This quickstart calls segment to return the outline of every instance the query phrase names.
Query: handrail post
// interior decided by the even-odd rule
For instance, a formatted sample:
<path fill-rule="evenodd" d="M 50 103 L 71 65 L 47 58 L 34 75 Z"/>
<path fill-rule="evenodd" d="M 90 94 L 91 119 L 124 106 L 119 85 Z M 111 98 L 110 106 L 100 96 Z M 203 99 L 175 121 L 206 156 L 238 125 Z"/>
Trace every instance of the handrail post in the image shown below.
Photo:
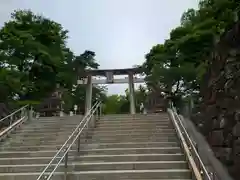
<path fill-rule="evenodd" d="M 95 121 L 98 120 L 99 112 L 99 107 L 97 107 L 95 114 Z M 94 125 L 94 127 L 95 127 L 95 126 Z"/>
<path fill-rule="evenodd" d="M 78 136 L 77 147 L 77 152 L 80 152 L 80 137 L 81 135 Z M 79 130 L 80 132 L 80 129 Z"/>
<path fill-rule="evenodd" d="M 28 112 L 28 121 L 31 121 L 33 116 L 33 115 L 32 111 L 33 113 L 32 108 L 30 105 Z"/>
<path fill-rule="evenodd" d="M 90 128 L 95 128 L 96 122 L 98 118 L 98 107 L 97 107 L 95 112 L 93 116 L 94 116 L 91 124 L 92 124 L 92 127 Z"/>
<path fill-rule="evenodd" d="M 64 171 L 64 180 L 67 180 L 68 164 L 68 151 L 65 156 L 65 160 Z"/>
<path fill-rule="evenodd" d="M 10 118 L 10 127 L 13 123 L 13 115 L 11 115 Z"/>
<path fill-rule="evenodd" d="M 100 104 L 99 107 L 99 118 L 102 114 L 102 104 Z"/>
<path fill-rule="evenodd" d="M 98 109 L 98 120 L 100 120 L 101 116 L 101 104 Z"/>
<path fill-rule="evenodd" d="M 25 108 L 23 108 L 22 110 L 21 108 L 20 117 L 21 118 L 23 118 L 25 114 L 24 113 Z"/>

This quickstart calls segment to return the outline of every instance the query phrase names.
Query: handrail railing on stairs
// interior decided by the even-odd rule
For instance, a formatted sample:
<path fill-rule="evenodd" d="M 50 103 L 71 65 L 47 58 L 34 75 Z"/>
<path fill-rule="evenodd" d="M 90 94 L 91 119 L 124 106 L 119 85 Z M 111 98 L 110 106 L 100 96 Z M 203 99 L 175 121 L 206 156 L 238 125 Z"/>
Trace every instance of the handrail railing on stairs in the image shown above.
<path fill-rule="evenodd" d="M 64 170 L 65 168 L 64 175 L 65 176 L 64 178 L 65 180 L 67 179 L 68 159 L 68 154 L 70 150 L 76 141 L 77 141 L 77 150 L 79 153 L 80 149 L 80 137 L 83 132 L 84 129 L 89 127 L 92 119 L 93 123 L 92 125 L 95 126 L 95 122 L 93 116 L 95 112 L 96 114 L 96 115 L 100 117 L 101 113 L 101 102 L 98 102 L 94 104 L 94 105 L 86 114 L 78 125 L 72 133 L 61 147 L 54 156 L 49 163 L 41 173 L 37 179 L 38 180 L 50 180 L 61 163 L 64 159 Z M 52 167 L 52 166 L 54 166 L 53 170 Z M 47 170 L 51 169 L 50 170 L 50 171 Z"/>
<path fill-rule="evenodd" d="M 1 125 L 0 134 L 0 139 L 2 139 L 7 135 L 12 132 L 15 128 L 16 127 L 20 125 L 20 124 L 24 122 L 24 121 L 28 115 L 28 110 L 30 106 L 28 105 L 26 105 L 24 106 L 10 114 L 5 117 L 1 119 L 0 120 L 0 127 Z"/>
<path fill-rule="evenodd" d="M 213 173 L 208 171 L 201 158 L 194 144 L 189 135 L 180 118 L 175 107 L 173 105 L 171 109 L 168 109 L 169 114 L 170 114 L 177 133 L 181 141 L 184 150 L 190 165 L 193 171 L 193 173 L 196 179 L 199 180 L 213 180 Z"/>

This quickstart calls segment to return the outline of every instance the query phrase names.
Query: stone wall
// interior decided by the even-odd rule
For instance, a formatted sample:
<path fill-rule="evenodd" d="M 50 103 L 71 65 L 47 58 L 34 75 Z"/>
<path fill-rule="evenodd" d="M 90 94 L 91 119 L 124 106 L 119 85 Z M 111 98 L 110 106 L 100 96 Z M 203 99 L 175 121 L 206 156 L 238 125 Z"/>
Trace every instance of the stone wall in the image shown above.
<path fill-rule="evenodd" d="M 239 179 L 240 175 L 240 22 L 237 22 L 230 30 L 226 31 L 217 44 L 214 52 L 213 52 L 211 57 L 208 61 L 209 67 L 203 81 L 201 88 L 201 92 L 203 99 L 203 104 L 199 113 L 195 115 L 194 120 L 206 137 L 214 152 L 217 158 L 227 166 L 230 174 L 232 175 L 234 179 Z"/>

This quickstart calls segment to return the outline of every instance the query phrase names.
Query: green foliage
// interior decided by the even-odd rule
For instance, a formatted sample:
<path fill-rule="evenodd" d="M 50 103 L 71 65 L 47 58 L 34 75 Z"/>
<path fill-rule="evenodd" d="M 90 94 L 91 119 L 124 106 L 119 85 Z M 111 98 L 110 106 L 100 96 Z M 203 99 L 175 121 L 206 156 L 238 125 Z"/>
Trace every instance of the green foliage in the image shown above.
<path fill-rule="evenodd" d="M 198 10 L 190 9 L 183 14 L 181 20 L 181 25 L 171 31 L 170 36 L 164 43 L 154 46 L 146 56 L 146 60 L 143 66 L 146 75 L 147 84 L 149 89 L 163 88 L 167 94 L 175 96 L 176 94 L 186 95 L 190 94 L 194 91 L 199 91 L 200 83 L 207 67 L 206 62 L 213 50 L 217 38 L 222 35 L 225 29 L 231 26 L 236 19 L 236 12 L 239 12 L 240 4 L 238 1 L 228 0 L 204 0 L 200 1 Z"/>
<path fill-rule="evenodd" d="M 128 99 L 127 101 L 126 96 L 118 95 L 110 95 L 112 96 L 108 96 L 104 104 L 103 109 L 103 113 L 108 114 L 117 114 L 124 113 L 124 108 L 125 110 L 124 106 L 128 105 Z M 128 110 L 127 113 L 129 110 L 128 108 Z"/>
<path fill-rule="evenodd" d="M 56 82 L 60 64 L 64 61 L 63 50 L 67 36 L 67 31 L 63 30 L 62 26 L 59 24 L 43 17 L 35 15 L 30 11 L 15 11 L 12 15 L 12 19 L 8 22 L 6 22 L 4 26 L 0 31 L 0 39 L 1 41 L 0 45 L 1 61 L 5 66 L 14 71 L 21 72 L 20 81 L 23 82 L 22 85 L 23 94 L 19 94 L 21 99 L 38 99 L 40 91 L 43 96 L 54 90 Z"/>
<path fill-rule="evenodd" d="M 129 113 L 130 109 L 130 107 L 129 92 L 127 88 L 125 91 L 125 95 L 112 95 L 108 96 L 105 98 L 103 112 L 106 114 L 122 114 Z M 147 91 L 145 87 L 140 85 L 138 89 L 134 91 L 135 103 L 136 111 L 139 112 L 140 110 L 140 104 L 145 102 L 146 100 L 147 95 Z"/>
<path fill-rule="evenodd" d="M 86 51 L 82 54 L 76 56 L 66 45 L 68 31 L 64 29 L 60 24 L 44 17 L 40 15 L 37 15 L 28 10 L 19 10 L 12 13 L 10 21 L 6 22 L 0 30 L 0 94 L 1 92 L 0 102 L 7 102 L 11 101 L 17 104 L 25 104 L 27 103 L 36 104 L 40 103 L 44 99 L 50 96 L 56 88 L 58 84 L 66 90 L 63 95 L 64 105 L 66 110 L 70 110 L 74 104 L 84 107 L 85 93 L 85 86 L 79 86 L 73 90 L 78 78 L 83 76 L 84 69 L 89 68 L 98 68 L 95 58 L 95 53 L 91 51 Z M 100 87 L 94 87 L 93 92 L 93 99 L 104 99 L 105 93 L 104 89 Z"/>

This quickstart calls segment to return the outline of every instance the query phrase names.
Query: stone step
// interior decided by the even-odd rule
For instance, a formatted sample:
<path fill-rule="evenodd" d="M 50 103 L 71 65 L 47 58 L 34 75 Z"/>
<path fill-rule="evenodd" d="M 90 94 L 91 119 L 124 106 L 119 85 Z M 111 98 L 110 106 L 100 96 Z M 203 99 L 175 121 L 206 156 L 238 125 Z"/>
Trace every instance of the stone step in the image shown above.
<path fill-rule="evenodd" d="M 102 155 L 106 154 L 110 155 L 125 154 L 146 154 L 150 153 L 157 154 L 164 154 L 171 153 L 169 154 L 180 153 L 181 151 L 182 150 L 178 147 L 146 147 L 144 148 L 113 148 L 93 149 L 81 149 L 79 154 L 75 151 L 77 150 L 70 150 L 69 153 L 77 156 L 86 155 L 86 154 L 91 155 Z M 0 158 L 20 157 L 44 157 L 53 156 L 56 154 L 57 150 L 43 150 L 39 151 L 0 151 Z"/>
<path fill-rule="evenodd" d="M 105 136 L 113 134 L 117 136 L 118 135 L 148 135 L 158 134 L 161 135 L 166 135 L 176 134 L 174 130 L 165 131 L 159 130 L 137 130 L 131 131 L 133 130 L 107 131 L 99 131 L 91 130 L 88 132 L 89 136 L 95 135 L 96 134 L 100 136 Z M 74 131 L 61 131 L 59 132 L 24 132 L 18 133 L 16 132 L 12 134 L 12 138 L 17 138 L 32 139 L 36 138 L 37 139 L 46 137 L 50 137 L 63 136 L 67 137 Z"/>
<path fill-rule="evenodd" d="M 171 137 L 158 137 L 154 136 L 152 137 L 128 137 L 124 138 L 120 137 L 117 138 L 113 137 L 103 138 L 105 139 L 97 138 L 97 137 L 93 139 L 89 139 L 88 142 L 95 143 L 106 143 L 123 142 L 144 142 L 148 141 L 153 142 L 167 142 L 165 141 L 174 142 L 178 142 L 178 138 L 173 136 Z"/>
<path fill-rule="evenodd" d="M 173 153 L 161 154 L 157 153 L 155 154 L 151 152 L 152 153 L 142 154 L 119 154 L 111 155 L 107 154 L 101 155 L 83 155 L 76 157 L 75 157 L 74 161 L 81 161 L 86 162 L 90 161 L 97 162 L 110 162 L 135 161 L 185 161 L 185 156 L 181 153 Z"/>
<path fill-rule="evenodd" d="M 113 117 L 115 116 L 111 117 L 102 116 L 101 115 L 100 120 L 107 120 L 105 121 L 112 120 L 132 120 L 137 119 L 135 120 L 141 119 L 139 120 L 146 119 L 153 120 L 157 119 L 166 120 L 170 118 L 167 116 L 150 116 L 146 115 L 144 116 L 134 116 L 118 117 Z"/>
<path fill-rule="evenodd" d="M 30 134 L 35 132 L 36 133 L 50 133 L 65 132 L 71 132 L 76 129 L 77 125 L 76 127 L 69 128 L 61 127 L 63 128 L 59 128 L 43 129 L 42 128 L 36 129 L 24 129 L 18 133 L 28 133 Z"/>
<path fill-rule="evenodd" d="M 110 124 L 108 123 L 104 124 L 99 123 L 96 127 L 98 128 L 105 127 L 115 127 L 119 128 L 124 127 L 143 127 L 147 128 L 156 127 L 172 127 L 173 129 L 173 125 L 170 123 L 165 124 L 155 123 L 119 123 L 118 125 Z"/>
<path fill-rule="evenodd" d="M 47 146 L 41 145 L 43 146 L 13 146 L 1 147 L 0 151 L 1 150 L 2 151 L 33 151 L 48 150 L 57 150 L 61 147 L 59 146 L 51 145 Z"/>
<path fill-rule="evenodd" d="M 6 147 L 13 146 L 17 147 L 20 146 L 32 146 L 36 145 L 34 146 L 48 145 L 63 144 L 67 139 L 60 138 L 56 140 L 46 141 L 48 140 L 43 141 L 45 140 L 40 141 L 32 140 L 25 141 L 15 140 L 15 141 L 13 140 L 10 142 L 5 143 L 4 145 L 8 146 Z"/>
<path fill-rule="evenodd" d="M 9 140 L 22 141 L 26 142 L 35 140 L 36 141 L 52 140 L 53 139 L 62 138 L 66 140 L 69 136 L 70 134 L 71 136 L 72 132 L 64 132 L 66 133 L 52 134 L 47 134 L 40 136 L 42 135 L 36 136 L 38 135 L 34 136 L 32 136 L 28 135 L 30 136 L 24 135 L 26 136 L 13 137 L 9 138 Z"/>
<path fill-rule="evenodd" d="M 153 115 L 148 114 L 144 115 L 128 115 L 124 116 L 120 115 L 121 116 L 108 116 L 110 115 L 101 116 L 101 119 L 107 120 L 124 119 L 148 119 L 146 118 L 153 119 L 166 119 L 170 118 L 168 116 L 168 114 L 160 115 Z"/>
<path fill-rule="evenodd" d="M 38 120 L 28 121 L 25 123 L 29 126 L 40 125 L 40 126 L 50 124 L 48 125 L 59 124 L 69 124 L 67 123 L 71 124 L 74 123 L 78 123 L 83 119 L 76 119 L 64 120 L 48 121 L 44 121 L 40 119 Z"/>
<path fill-rule="evenodd" d="M 146 127 L 146 128 L 150 127 L 154 127 L 156 126 L 161 127 L 161 126 L 165 127 L 169 127 L 173 128 L 173 125 L 170 123 L 121 123 L 114 125 L 116 124 L 111 124 L 107 123 L 103 124 L 104 123 L 97 123 L 96 126 L 97 128 L 104 127 L 119 127 L 117 128 L 122 127 Z"/>
<path fill-rule="evenodd" d="M 44 117 L 36 118 L 30 122 L 36 121 L 47 122 L 65 121 L 73 121 L 78 119 L 82 119 L 83 117 L 83 115 L 76 115 L 78 116 L 73 116 L 57 117 Z"/>
<path fill-rule="evenodd" d="M 66 117 L 62 117 L 48 118 L 43 118 L 39 117 L 41 118 L 36 118 L 29 122 L 47 122 L 45 123 L 52 122 L 60 122 L 58 121 L 63 122 L 68 122 L 80 120 L 84 117 L 83 116 L 79 117 L 81 116 L 75 117 L 77 116 L 70 116 Z"/>
<path fill-rule="evenodd" d="M 182 180 L 180 179 L 187 180 L 192 179 L 191 176 L 191 171 L 187 169 L 161 169 L 159 170 L 122 170 L 100 171 L 87 171 L 69 172 L 67 176 L 67 180 L 81 180 L 79 179 L 89 180 L 106 179 L 106 180 L 110 179 L 115 180 L 131 180 L 135 179 L 148 180 L 165 180 Z M 36 172 L 32 173 L 0 173 L 0 179 L 3 180 L 28 180 L 37 179 L 40 173 L 39 172 Z M 54 176 L 50 179 L 53 180 L 64 180 L 64 176 L 65 177 L 63 172 L 58 172 L 54 174 Z M 46 173 L 46 175 L 50 174 L 51 173 Z"/>
<path fill-rule="evenodd" d="M 101 143 L 91 144 L 87 144 L 83 142 L 82 144 L 81 142 L 81 148 L 95 149 L 98 148 L 132 148 L 151 147 L 172 147 L 179 146 L 179 143 L 175 142 L 147 142 L 129 143 Z M 59 149 L 62 145 L 63 144 L 50 145 L 32 146 L 28 146 L 23 144 L 22 146 L 7 146 L 1 147 L 1 150 L 4 151 L 29 151 L 48 150 L 55 150 Z M 74 143 L 73 148 L 73 149 L 77 147 L 76 146 Z"/>
<path fill-rule="evenodd" d="M 110 137 L 113 138 L 118 139 L 123 138 L 121 139 L 134 138 L 148 138 L 161 137 L 165 138 L 163 137 L 176 137 L 178 136 L 174 133 L 153 133 L 149 132 L 151 133 L 140 134 L 134 133 L 136 134 L 110 134 L 109 132 L 109 135 L 103 134 L 95 133 L 92 135 L 91 136 L 89 135 L 92 139 L 98 138 L 99 139 L 109 139 Z"/>
<path fill-rule="evenodd" d="M 104 131 L 104 130 L 99 131 L 91 130 L 93 131 L 88 131 L 89 134 L 97 134 L 102 135 L 100 134 L 104 135 L 109 134 L 111 136 L 113 135 L 124 134 L 128 135 L 133 134 L 131 135 L 137 134 L 141 135 L 142 134 L 146 135 L 147 134 L 151 135 L 152 134 L 166 134 L 166 136 L 169 134 L 176 134 L 176 131 L 173 129 L 169 130 L 155 129 L 157 130 L 153 129 L 134 129 L 132 130 L 128 129 L 126 130 L 122 129 L 124 130 L 119 129 L 121 130 L 111 131 L 113 130 L 108 131 Z"/>
<path fill-rule="evenodd" d="M 53 126 L 57 126 L 55 125 L 60 126 L 75 125 L 79 124 L 81 121 L 73 121 L 69 122 L 50 122 L 52 123 L 48 122 L 49 123 L 43 122 L 39 122 L 33 123 L 26 125 L 29 127 L 34 127 L 41 126 L 39 127 Z"/>
<path fill-rule="evenodd" d="M 56 150 L 60 149 L 63 144 L 61 143 L 62 144 L 47 145 L 35 146 L 37 145 L 29 146 L 23 144 L 22 146 L 7 146 L 1 147 L 0 151 L 1 150 L 2 151 L 33 151 L 48 150 Z M 74 149 L 76 147 L 74 143 L 73 148 Z"/>
<path fill-rule="evenodd" d="M 44 150 L 40 151 L 0 151 L 0 158 L 4 158 L 19 157 L 52 157 L 58 152 L 55 150 Z M 75 155 L 77 154 L 76 150 L 70 150 L 69 153 L 69 155 Z M 63 154 L 62 152 L 59 156 L 62 154 Z"/>
<path fill-rule="evenodd" d="M 170 122 L 172 121 L 168 118 L 160 118 L 156 117 L 158 118 L 127 118 L 123 119 L 125 118 L 121 118 L 103 119 L 104 118 L 96 119 L 100 122 L 114 122 L 112 123 L 117 122 L 136 122 L 140 121 L 141 123 L 141 121 L 150 122 L 160 122 L 158 121 L 166 122 Z"/>
<path fill-rule="evenodd" d="M 123 129 L 113 130 L 109 129 L 111 130 L 105 130 L 93 129 L 89 131 L 91 132 L 89 133 L 97 133 L 101 134 L 108 133 L 113 134 L 111 133 L 121 134 L 136 133 L 142 133 L 151 132 L 166 133 L 177 132 L 173 129 L 134 129 L 134 131 L 131 129 Z"/>
<path fill-rule="evenodd" d="M 57 128 L 53 127 L 55 128 L 42 129 L 44 128 L 34 129 L 23 129 L 20 131 L 18 132 L 21 133 L 35 133 L 33 132 L 40 133 L 49 133 L 64 132 L 72 132 L 77 126 L 75 127 L 70 127 L 72 128 L 68 127 L 63 127 Z"/>
<path fill-rule="evenodd" d="M 185 179 L 183 178 L 191 179 L 191 174 L 189 170 L 185 169 L 160 169 L 156 170 L 119 170 L 99 171 L 88 171 L 78 172 L 80 173 L 78 177 L 86 180 L 95 179 L 112 179 L 117 180 L 122 179 L 120 180 L 133 179 L 175 179 L 180 178 Z"/>
<path fill-rule="evenodd" d="M 34 121 L 35 122 L 52 123 L 57 122 L 69 122 L 82 120 L 83 116 L 76 116 L 78 117 L 74 116 L 70 116 L 66 117 L 60 117 L 53 119 L 49 118 L 43 119 L 45 118 L 34 119 L 32 122 Z"/>
<path fill-rule="evenodd" d="M 152 123 L 150 124 L 160 123 L 164 124 L 165 123 L 173 123 L 169 120 L 139 120 L 141 119 L 137 120 L 133 119 L 135 120 L 122 120 L 124 121 L 118 120 L 106 120 L 108 121 L 104 120 L 106 121 L 100 120 L 98 120 L 97 123 L 108 124 L 121 124 L 125 123 L 123 124 L 127 123 L 125 124 L 129 123 L 127 124 L 142 123 L 150 123 L 148 124 Z"/>
<path fill-rule="evenodd" d="M 35 132 L 31 132 L 25 131 L 27 132 L 22 132 L 16 133 L 16 132 L 12 134 L 11 138 L 35 138 L 40 137 L 44 138 L 44 136 L 53 137 L 62 135 L 60 136 L 65 136 L 66 138 L 68 134 L 69 136 L 74 130 L 75 129 L 68 131 L 60 131 L 56 132 L 58 131 L 52 132 L 43 132 L 37 131 L 34 133 Z"/>
<path fill-rule="evenodd" d="M 49 156 L 45 157 L 43 156 L 41 157 L 14 157 L 4 158 L 0 158 L 0 164 L 3 165 L 23 165 L 40 164 L 47 164 L 52 160 L 53 156 Z M 69 161 L 72 161 L 76 158 L 73 156 L 69 156 Z M 56 162 L 60 160 L 61 157 L 57 158 L 56 157 Z"/>
<path fill-rule="evenodd" d="M 142 161 L 185 161 L 185 157 L 184 155 L 180 153 L 176 154 L 154 154 L 150 153 L 152 154 L 128 154 L 110 155 L 104 154 L 106 155 L 90 155 L 70 156 L 68 157 L 70 162 L 113 162 Z M 27 165 L 32 164 L 48 164 L 52 158 L 52 156 L 48 156 L 46 157 L 18 157 L 0 158 L 0 165 L 19 165 L 23 164 Z M 56 162 L 60 160 L 60 156 L 59 158 L 56 158 Z"/>
<path fill-rule="evenodd" d="M 41 173 L 48 164 L 29 164 L 19 165 L 15 165 L 11 164 L 13 165 L 0 165 L 0 173 L 22 173 L 37 172 Z M 61 163 L 57 169 L 56 168 L 56 172 L 64 172 L 65 168 L 64 169 L 64 164 Z M 73 171 L 75 167 L 74 164 L 70 164 L 70 162 L 68 166 L 68 171 L 71 172 Z M 54 168 L 56 165 L 57 164 L 53 164 L 48 168 L 48 172 L 51 172 Z"/>
<path fill-rule="evenodd" d="M 69 163 L 68 165 L 68 169 L 69 171 L 74 169 L 76 171 L 88 171 L 107 170 L 140 170 L 161 169 L 186 169 L 188 164 L 184 161 L 137 161 L 130 162 L 132 161 L 128 161 L 126 162 L 81 162 Z M 13 172 L 17 173 L 26 172 L 42 172 L 42 170 L 48 165 L 46 164 L 31 164 L 29 165 L 0 165 L 0 173 L 6 173 Z M 60 172 L 64 171 L 64 163 L 61 163 L 56 171 Z M 57 164 L 52 164 L 49 170 L 53 169 L 56 165 Z"/>
<path fill-rule="evenodd" d="M 20 133 L 16 132 L 12 133 L 12 136 L 15 135 L 20 138 L 25 138 L 23 139 L 27 138 L 32 139 L 30 138 L 40 137 L 38 138 L 43 137 L 47 136 L 45 137 L 60 136 L 64 136 L 66 137 L 72 133 L 72 131 L 69 132 L 65 131 L 61 131 L 59 132 L 29 132 L 31 133 L 27 132 L 18 132 Z M 15 139 L 15 136 L 14 137 Z"/>
<path fill-rule="evenodd" d="M 139 170 L 158 169 L 186 169 L 187 167 L 187 163 L 184 161 L 131 161 L 133 162 L 126 161 L 128 162 L 84 162 L 77 164 L 75 164 L 75 171 L 79 171 L 106 170 Z"/>
<path fill-rule="evenodd" d="M 96 132 L 103 131 L 107 132 L 106 131 L 112 132 L 110 131 L 117 131 L 121 132 L 126 131 L 175 131 L 173 127 L 165 126 L 153 126 L 149 127 L 141 126 L 131 126 L 133 127 L 128 126 L 124 126 L 116 127 L 118 126 L 112 127 L 107 126 L 109 127 L 104 126 L 106 127 L 98 127 L 95 129 L 90 128 L 89 130 L 91 131 L 93 130 Z M 25 133 L 23 134 L 30 133 L 32 134 L 37 133 L 49 133 L 66 132 L 70 132 L 74 131 L 77 126 L 73 127 L 64 127 L 58 128 L 38 129 L 22 129 L 15 132 L 18 133 Z"/>
<path fill-rule="evenodd" d="M 110 155 L 125 154 L 146 154 L 150 153 L 157 154 L 164 154 L 171 153 L 169 154 L 180 153 L 181 151 L 182 150 L 178 147 L 143 147 L 139 148 L 112 148 L 94 149 L 82 149 L 80 153 L 84 155 L 88 154 L 89 155 L 102 155 L 106 154 Z"/>
<path fill-rule="evenodd" d="M 97 119 L 97 122 L 108 123 L 113 123 L 111 124 L 118 123 L 139 123 L 137 122 L 142 123 L 140 122 L 145 123 L 152 123 L 161 122 L 165 123 L 168 122 L 172 122 L 171 120 L 167 119 L 163 119 L 155 118 L 157 119 L 152 119 L 148 118 L 150 119 Z"/>
<path fill-rule="evenodd" d="M 111 124 L 117 123 L 115 124 L 120 123 L 142 123 L 140 122 L 145 123 L 155 123 L 160 122 L 164 123 L 171 122 L 171 120 L 167 119 L 161 119 L 155 118 L 157 119 L 97 119 L 97 122 L 108 123 L 113 123 Z"/>
<path fill-rule="evenodd" d="M 61 129 L 66 128 L 70 128 L 68 129 L 77 127 L 77 124 L 68 124 L 64 125 L 54 125 L 50 126 L 46 125 L 42 126 L 37 125 L 33 126 L 27 126 L 21 129 L 28 130 L 35 130 L 40 128 L 47 129 L 59 129 L 60 128 Z"/>
<path fill-rule="evenodd" d="M 51 128 L 45 129 L 41 128 L 35 129 L 22 129 L 19 131 L 17 132 L 22 133 L 36 133 L 34 132 L 39 133 L 49 133 L 64 132 L 72 132 L 77 126 L 70 128 L 69 127 L 65 128 L 66 127 L 56 128 Z"/>
<path fill-rule="evenodd" d="M 61 141 L 67 140 L 69 135 L 71 134 L 60 134 L 58 135 L 51 136 L 47 136 L 37 137 L 39 136 L 33 137 L 23 137 L 25 136 L 19 137 L 12 137 L 8 139 L 8 142 L 12 143 L 16 142 L 19 143 L 23 142 L 21 143 L 39 142 L 45 142 L 54 141 L 59 139 Z"/>
<path fill-rule="evenodd" d="M 47 123 L 62 122 L 75 122 L 83 119 L 83 115 L 82 117 L 76 117 L 74 116 L 70 117 L 71 116 L 63 118 L 59 119 L 61 118 L 51 119 L 47 119 L 41 118 L 32 120 L 31 122 L 42 122 Z"/>
<path fill-rule="evenodd" d="M 33 144 L 29 143 L 23 144 L 25 143 L 16 143 L 12 142 L 14 143 L 8 143 L 3 146 L 5 147 L 1 147 L 0 151 L 32 151 L 49 150 L 56 150 L 61 146 L 56 146 L 56 143 L 51 142 L 45 143 L 38 143 L 38 142 Z M 64 141 L 62 142 L 56 142 L 62 146 L 62 145 L 64 142 Z"/>
<path fill-rule="evenodd" d="M 101 127 L 97 127 L 97 130 L 100 131 L 113 131 L 117 130 L 115 131 L 119 130 L 117 131 L 124 130 L 133 130 L 131 131 L 138 130 L 161 130 L 165 129 L 166 130 L 171 130 L 169 129 L 173 130 L 174 128 L 171 126 L 122 126 L 116 127 L 118 126 L 109 127 L 111 126 L 103 126 Z"/>
<path fill-rule="evenodd" d="M 105 148 L 133 148 L 150 147 L 148 148 L 155 147 L 180 147 L 178 142 L 173 142 L 165 141 L 159 142 L 143 141 L 141 142 L 128 142 L 110 143 L 91 143 L 93 144 L 87 143 L 89 144 L 83 144 L 83 147 L 86 148 L 90 149 Z"/>

